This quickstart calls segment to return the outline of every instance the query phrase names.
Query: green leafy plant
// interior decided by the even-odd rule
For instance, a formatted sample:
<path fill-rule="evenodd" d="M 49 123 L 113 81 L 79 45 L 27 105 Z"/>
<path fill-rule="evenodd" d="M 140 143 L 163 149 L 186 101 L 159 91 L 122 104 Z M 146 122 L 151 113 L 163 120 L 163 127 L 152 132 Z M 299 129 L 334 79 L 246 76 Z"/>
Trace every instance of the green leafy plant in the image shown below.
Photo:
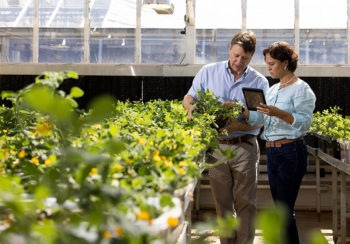
<path fill-rule="evenodd" d="M 314 113 L 313 117 L 313 121 L 311 126 L 308 132 L 320 134 L 332 138 L 330 139 L 345 141 L 350 141 L 350 117 L 348 116 L 343 117 L 339 112 L 341 109 L 336 106 L 328 109 L 323 110 L 322 112 L 318 112 Z"/>
<path fill-rule="evenodd" d="M 219 101 L 219 100 L 212 91 L 206 90 L 208 91 L 204 93 L 198 89 L 197 94 L 198 98 L 195 107 L 195 112 L 202 114 L 207 114 L 215 117 L 215 121 L 213 124 L 213 126 L 218 129 L 225 127 L 229 122 L 229 121 L 237 119 L 242 110 L 243 104 L 237 100 L 235 100 L 235 106 L 231 106 L 230 104 L 225 104 Z"/>

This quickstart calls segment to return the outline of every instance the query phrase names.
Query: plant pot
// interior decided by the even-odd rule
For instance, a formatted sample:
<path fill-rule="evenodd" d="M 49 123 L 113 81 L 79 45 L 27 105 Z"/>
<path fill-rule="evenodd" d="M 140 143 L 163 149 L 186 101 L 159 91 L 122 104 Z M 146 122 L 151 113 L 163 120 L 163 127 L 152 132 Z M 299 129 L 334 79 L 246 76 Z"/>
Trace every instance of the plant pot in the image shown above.
<path fill-rule="evenodd" d="M 307 133 L 304 137 L 305 141 L 307 145 L 313 148 L 317 148 L 319 147 L 318 143 L 318 139 L 316 135 L 314 134 L 316 133 L 309 132 L 311 133 Z"/>
<path fill-rule="evenodd" d="M 341 159 L 340 154 L 340 145 L 338 141 L 333 139 L 332 137 L 327 135 L 315 134 L 318 139 L 318 148 L 325 153 L 335 158 L 340 160 Z"/>

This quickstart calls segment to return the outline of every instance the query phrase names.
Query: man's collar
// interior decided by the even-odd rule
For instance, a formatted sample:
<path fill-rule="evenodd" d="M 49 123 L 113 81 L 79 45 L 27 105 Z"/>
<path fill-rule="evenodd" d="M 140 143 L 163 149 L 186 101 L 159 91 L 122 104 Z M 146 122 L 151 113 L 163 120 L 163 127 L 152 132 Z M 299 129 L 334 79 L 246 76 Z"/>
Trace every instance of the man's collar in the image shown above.
<path fill-rule="evenodd" d="M 242 78 L 245 78 L 248 73 L 250 70 L 251 69 L 249 65 L 248 65 L 242 76 Z M 231 73 L 231 70 L 229 66 L 229 59 L 226 63 L 225 61 L 225 66 L 227 71 L 230 73 Z"/>

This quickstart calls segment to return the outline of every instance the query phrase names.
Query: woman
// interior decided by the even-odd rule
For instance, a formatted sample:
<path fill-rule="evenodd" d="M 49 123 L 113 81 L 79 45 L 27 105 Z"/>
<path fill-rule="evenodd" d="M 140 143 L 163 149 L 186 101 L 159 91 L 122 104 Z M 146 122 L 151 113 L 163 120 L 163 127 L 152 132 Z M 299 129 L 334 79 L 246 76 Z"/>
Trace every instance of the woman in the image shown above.
<path fill-rule="evenodd" d="M 286 231 L 288 243 L 293 244 L 299 243 L 298 233 L 296 225 L 294 207 L 302 179 L 306 171 L 308 163 L 306 145 L 303 138 L 312 123 L 313 113 L 315 106 L 315 96 L 309 85 L 293 74 L 297 67 L 298 56 L 292 47 L 287 42 L 275 42 L 263 51 L 269 72 L 272 78 L 281 80 L 280 82 L 268 89 L 266 96 L 266 104 L 261 104 L 257 107 L 257 111 L 249 111 L 245 108 L 243 114 L 249 125 L 264 125 L 264 130 L 261 136 L 266 142 L 267 165 L 270 188 L 274 202 L 283 204 L 287 209 L 287 229 Z"/>

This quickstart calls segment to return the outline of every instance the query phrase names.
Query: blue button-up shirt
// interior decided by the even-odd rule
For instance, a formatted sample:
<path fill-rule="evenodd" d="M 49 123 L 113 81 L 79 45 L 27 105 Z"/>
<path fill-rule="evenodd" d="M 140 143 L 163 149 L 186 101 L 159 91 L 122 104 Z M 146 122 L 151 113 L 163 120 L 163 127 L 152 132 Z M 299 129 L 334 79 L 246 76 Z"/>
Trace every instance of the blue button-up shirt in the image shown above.
<path fill-rule="evenodd" d="M 286 88 L 279 89 L 279 84 L 274 85 L 267 91 L 266 100 L 267 105 L 272 105 L 292 114 L 294 118 L 292 125 L 276 117 L 265 115 L 256 111 L 249 111 L 249 118 L 248 123 L 252 125 L 264 125 L 264 130 L 261 136 L 261 138 L 267 141 L 272 141 L 286 138 L 289 139 L 294 139 L 305 135 L 311 125 L 313 117 L 313 110 L 314 112 L 316 98 L 313 92 L 307 83 L 300 79 L 299 79 L 294 83 Z"/>
<path fill-rule="evenodd" d="M 206 92 L 208 90 L 212 91 L 218 98 L 221 102 L 228 101 L 233 101 L 236 99 L 246 105 L 242 89 L 243 87 L 258 88 L 263 89 L 265 94 L 269 86 L 267 79 L 261 74 L 251 67 L 249 65 L 243 75 L 234 83 L 234 76 L 231 71 L 228 65 L 228 61 L 219 62 L 210 64 L 203 66 L 201 70 L 197 74 L 194 79 L 192 85 L 187 94 L 192 96 L 193 98 L 197 99 L 197 91 L 199 88 L 202 92 Z M 233 131 L 229 133 L 228 138 L 232 138 L 246 134 L 259 135 L 259 129 L 248 131 Z"/>

